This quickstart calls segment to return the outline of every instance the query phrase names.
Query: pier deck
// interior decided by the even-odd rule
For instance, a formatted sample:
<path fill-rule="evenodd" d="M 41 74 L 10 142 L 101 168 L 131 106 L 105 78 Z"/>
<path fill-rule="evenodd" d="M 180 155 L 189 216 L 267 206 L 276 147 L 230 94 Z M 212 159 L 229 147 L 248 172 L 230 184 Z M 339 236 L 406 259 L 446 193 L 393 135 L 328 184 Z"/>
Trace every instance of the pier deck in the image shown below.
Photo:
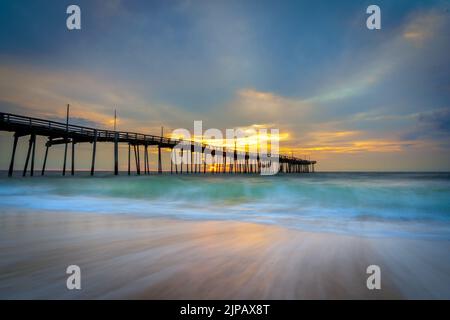
<path fill-rule="evenodd" d="M 188 152 L 191 157 L 197 156 L 203 159 L 206 152 L 223 161 L 214 166 L 213 173 L 259 173 L 266 163 L 274 160 L 270 154 L 264 156 L 254 153 L 214 146 L 196 142 L 140 133 L 100 129 L 76 125 L 48 120 L 0 112 L 0 131 L 14 132 L 14 139 L 8 176 L 12 176 L 14 169 L 14 162 L 18 139 L 25 136 L 30 136 L 25 166 L 23 172 L 24 177 L 27 173 L 29 161 L 31 157 L 30 175 L 34 175 L 34 165 L 36 142 L 36 136 L 43 136 L 47 138 L 45 155 L 41 174 L 44 175 L 49 148 L 54 145 L 64 144 L 65 148 L 62 174 L 66 175 L 67 155 L 67 148 L 70 143 L 72 147 L 72 160 L 71 175 L 75 173 L 74 163 L 75 151 L 75 143 L 89 143 L 93 145 L 92 155 L 91 176 L 95 171 L 96 149 L 97 143 L 114 143 L 114 173 L 118 176 L 118 143 L 128 144 L 128 175 L 131 170 L 131 148 L 133 148 L 136 165 L 136 173 L 141 174 L 140 147 L 144 146 L 144 174 L 150 174 L 148 146 L 158 146 L 158 172 L 162 173 L 161 149 L 173 149 L 182 145 L 181 152 Z M 297 173 L 314 172 L 315 161 L 280 154 L 278 159 L 281 172 L 290 173 Z M 206 163 L 191 163 L 186 164 L 186 173 L 206 173 Z M 183 173 L 183 165 L 174 165 L 171 160 L 171 172 L 179 173 Z"/>

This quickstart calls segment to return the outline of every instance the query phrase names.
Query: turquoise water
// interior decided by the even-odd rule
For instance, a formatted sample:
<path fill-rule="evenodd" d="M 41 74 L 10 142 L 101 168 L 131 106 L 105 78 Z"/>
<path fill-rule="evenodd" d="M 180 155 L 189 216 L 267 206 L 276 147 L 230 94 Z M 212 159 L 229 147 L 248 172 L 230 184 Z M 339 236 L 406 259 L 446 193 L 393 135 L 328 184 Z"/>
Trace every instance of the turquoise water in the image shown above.
<path fill-rule="evenodd" d="M 83 173 L 73 177 L 62 177 L 56 174 L 46 177 L 10 178 L 0 177 L 0 212 L 22 209 L 45 211 L 67 211 L 112 214 L 140 215 L 183 219 L 214 220 L 234 220 L 273 224 L 310 231 L 330 232 L 368 236 L 450 239 L 450 173 L 320 173 L 300 175 L 258 176 L 243 176 L 227 175 L 205 176 L 201 175 L 123 176 L 115 177 L 108 173 L 91 177 Z"/>

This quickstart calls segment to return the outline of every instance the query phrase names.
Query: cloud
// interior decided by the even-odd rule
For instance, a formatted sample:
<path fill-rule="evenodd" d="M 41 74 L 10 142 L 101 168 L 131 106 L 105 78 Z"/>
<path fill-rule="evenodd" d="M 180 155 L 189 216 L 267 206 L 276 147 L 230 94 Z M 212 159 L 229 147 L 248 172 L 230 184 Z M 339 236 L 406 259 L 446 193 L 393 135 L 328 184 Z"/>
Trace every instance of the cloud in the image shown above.
<path fill-rule="evenodd" d="M 235 99 L 231 104 L 233 108 L 241 115 L 259 119 L 263 118 L 269 120 L 275 120 L 284 118 L 284 114 L 289 116 L 293 113 L 307 112 L 311 105 L 312 104 L 307 103 L 300 99 L 288 98 L 281 96 L 271 92 L 258 91 L 254 89 L 243 89 L 238 91 Z"/>
<path fill-rule="evenodd" d="M 423 46 L 425 42 L 436 36 L 439 30 L 443 28 L 448 18 L 442 13 L 435 10 L 430 11 L 425 13 L 415 14 L 408 24 L 405 27 L 402 34 L 403 38 L 417 46 Z"/>
<path fill-rule="evenodd" d="M 355 79 L 348 79 L 343 77 L 338 83 L 332 86 L 328 89 L 323 91 L 317 95 L 309 98 L 304 101 L 312 103 L 326 103 L 335 101 L 354 97 L 363 94 L 370 86 L 375 85 L 377 81 L 381 78 L 384 72 L 383 67 L 372 67 L 362 73 L 356 76 L 351 77 Z"/>
<path fill-rule="evenodd" d="M 103 128 L 104 124 L 93 121 L 93 120 L 81 117 L 70 117 L 69 121 L 71 125 L 75 125 L 92 128 Z M 66 123 L 66 119 L 67 118 L 50 116 L 49 118 L 48 116 L 48 120 L 57 122 Z"/>
<path fill-rule="evenodd" d="M 450 136 L 450 108 L 442 108 L 440 109 L 417 113 L 413 115 L 416 122 L 414 126 L 406 132 L 403 136 L 404 139 L 412 139 L 416 140 L 423 139 L 434 140 L 436 144 L 444 148 L 448 148 L 449 144 L 448 143 Z"/>
<path fill-rule="evenodd" d="M 428 112 L 419 113 L 417 117 L 419 123 L 437 132 L 446 134 L 450 134 L 450 108 L 443 108 L 445 109 L 435 110 Z"/>
<path fill-rule="evenodd" d="M 369 132 L 359 131 L 314 131 L 306 134 L 306 135 L 301 141 L 301 142 L 289 147 L 297 152 L 302 153 L 314 154 L 321 153 L 346 153 L 350 154 L 357 153 L 375 153 L 398 152 L 404 151 L 406 147 L 411 147 L 418 142 L 407 141 L 399 139 L 378 137 L 379 138 L 370 137 Z"/>

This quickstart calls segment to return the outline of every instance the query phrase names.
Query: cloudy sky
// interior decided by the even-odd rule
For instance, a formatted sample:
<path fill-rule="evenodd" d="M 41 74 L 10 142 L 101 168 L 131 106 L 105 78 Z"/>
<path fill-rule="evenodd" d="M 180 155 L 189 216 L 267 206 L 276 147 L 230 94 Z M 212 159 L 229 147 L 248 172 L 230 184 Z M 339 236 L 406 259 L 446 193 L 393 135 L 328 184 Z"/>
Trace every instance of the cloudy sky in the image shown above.
<path fill-rule="evenodd" d="M 319 160 L 318 170 L 450 170 L 450 1 L 320 1 L 202 0 L 182 1 L 94 1 L 22 1 L 4 0 L 0 4 L 0 111 L 63 120 L 66 104 L 70 103 L 73 123 L 111 129 L 114 109 L 119 113 L 119 129 L 159 134 L 161 124 L 167 133 L 176 128 L 193 129 L 193 120 L 203 120 L 203 127 L 221 129 L 262 125 L 271 128 L 279 128 L 282 135 L 281 150 Z M 66 7 L 76 3 L 81 7 L 82 30 L 69 31 L 66 27 Z M 372 3 L 381 7 L 382 30 L 366 29 L 366 9 Z M 12 142 L 11 133 L 0 133 L 0 170 L 8 167 Z M 89 168 L 90 145 L 80 145 L 79 168 Z M 107 145 L 101 152 L 100 168 L 112 169 L 112 152 Z M 56 169 L 61 166 L 56 151 L 49 159 L 49 166 Z M 18 154 L 23 154 L 26 141 L 24 137 Z M 43 149 L 43 139 L 38 148 L 39 160 Z"/>

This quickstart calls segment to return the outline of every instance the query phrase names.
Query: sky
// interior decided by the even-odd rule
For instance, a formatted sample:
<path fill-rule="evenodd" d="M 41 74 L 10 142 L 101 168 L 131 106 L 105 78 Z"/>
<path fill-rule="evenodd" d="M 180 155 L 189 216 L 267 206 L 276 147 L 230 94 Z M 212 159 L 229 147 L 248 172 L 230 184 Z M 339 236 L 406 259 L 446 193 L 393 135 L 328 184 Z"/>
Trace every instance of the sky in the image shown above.
<path fill-rule="evenodd" d="M 281 1 L 243 0 L 153 1 L 121 0 L 22 1 L 2 0 L 0 6 L 0 111 L 64 121 L 66 104 L 71 104 L 71 123 L 112 129 L 114 109 L 119 113 L 118 129 L 159 134 L 163 125 L 166 134 L 177 128 L 193 129 L 194 120 L 203 120 L 203 128 L 278 128 L 281 135 L 280 148 L 283 152 L 318 160 L 317 171 L 450 171 L 450 1 L 393 1 Z M 12 144 L 12 133 L 0 133 L 0 169 L 8 169 Z M 66 8 L 75 3 L 81 8 L 81 30 L 68 30 Z M 381 8 L 381 30 L 368 30 L 366 8 L 373 3 Z M 89 169 L 91 147 L 80 143 L 77 147 L 77 168 Z M 98 167 L 107 171 L 113 167 L 112 146 L 101 146 Z M 47 166 L 54 169 L 61 168 L 61 147 L 53 147 Z M 19 168 L 26 149 L 26 138 L 22 138 L 18 156 Z M 38 166 L 42 158 L 45 140 L 38 139 Z M 125 160 L 125 146 L 121 146 L 120 157 Z M 120 161 L 123 169 L 126 161 Z"/>

